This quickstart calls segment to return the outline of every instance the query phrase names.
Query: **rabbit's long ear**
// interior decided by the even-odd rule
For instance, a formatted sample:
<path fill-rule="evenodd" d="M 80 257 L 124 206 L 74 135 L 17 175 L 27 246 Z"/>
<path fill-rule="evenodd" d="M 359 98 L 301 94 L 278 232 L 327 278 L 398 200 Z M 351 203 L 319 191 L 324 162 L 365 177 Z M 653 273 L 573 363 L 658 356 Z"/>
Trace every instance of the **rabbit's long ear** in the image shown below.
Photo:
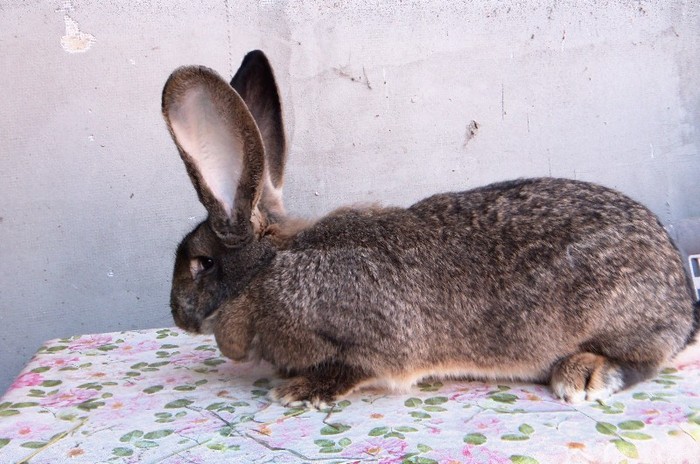
<path fill-rule="evenodd" d="M 264 148 L 260 132 L 253 117 L 242 99 L 232 87 L 212 70 L 204 67 L 181 67 L 173 72 L 164 87 L 162 98 L 162 111 L 170 131 L 201 201 L 209 213 L 210 223 L 214 231 L 227 245 L 232 246 L 248 241 L 254 236 L 253 216 L 262 191 L 265 168 Z"/>
<path fill-rule="evenodd" d="M 261 133 L 265 148 L 265 164 L 266 168 L 261 206 L 269 215 L 276 216 L 284 215 L 284 209 L 282 199 L 282 190 L 284 170 L 286 159 L 286 142 L 279 94 L 273 71 L 268 60 L 262 51 L 256 50 L 250 52 L 246 55 L 232 80 L 231 85 L 243 99 L 254 118 Z"/>

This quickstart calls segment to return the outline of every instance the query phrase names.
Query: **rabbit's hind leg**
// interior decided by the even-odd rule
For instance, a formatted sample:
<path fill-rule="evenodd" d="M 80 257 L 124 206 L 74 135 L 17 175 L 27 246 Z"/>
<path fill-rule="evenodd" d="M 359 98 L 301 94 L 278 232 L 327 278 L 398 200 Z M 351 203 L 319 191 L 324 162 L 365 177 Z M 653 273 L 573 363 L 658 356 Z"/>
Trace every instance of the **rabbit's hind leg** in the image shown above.
<path fill-rule="evenodd" d="M 552 370 L 551 381 L 551 387 L 556 396 L 568 402 L 573 403 L 585 400 L 592 401 L 606 398 L 612 394 L 654 376 L 658 370 L 661 361 L 632 362 L 612 360 L 604 356 L 588 352 L 582 352 L 565 357 L 555 364 Z"/>

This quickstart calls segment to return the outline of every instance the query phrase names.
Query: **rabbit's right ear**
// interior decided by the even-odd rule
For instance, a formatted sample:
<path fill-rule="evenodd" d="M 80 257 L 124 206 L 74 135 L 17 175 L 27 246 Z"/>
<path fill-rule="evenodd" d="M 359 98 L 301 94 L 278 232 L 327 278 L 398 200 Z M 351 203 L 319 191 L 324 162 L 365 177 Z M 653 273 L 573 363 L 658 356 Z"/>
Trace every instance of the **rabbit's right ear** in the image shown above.
<path fill-rule="evenodd" d="M 173 72 L 164 87 L 162 98 L 162 111 L 170 131 L 201 201 L 209 213 L 209 221 L 213 230 L 227 246 L 234 246 L 252 239 L 262 226 L 258 218 L 257 205 L 262 192 L 265 168 L 264 148 L 261 136 L 254 119 L 243 100 L 233 88 L 210 68 L 190 66 L 180 68 Z"/>
<path fill-rule="evenodd" d="M 263 52 L 259 50 L 255 50 L 248 53 L 244 58 L 237 72 L 231 81 L 231 85 L 244 100 L 255 120 L 261 134 L 265 148 L 265 168 L 263 193 L 260 206 L 268 215 L 273 222 L 285 214 L 282 199 L 283 178 L 286 159 L 286 144 L 279 92 L 271 65 Z"/>

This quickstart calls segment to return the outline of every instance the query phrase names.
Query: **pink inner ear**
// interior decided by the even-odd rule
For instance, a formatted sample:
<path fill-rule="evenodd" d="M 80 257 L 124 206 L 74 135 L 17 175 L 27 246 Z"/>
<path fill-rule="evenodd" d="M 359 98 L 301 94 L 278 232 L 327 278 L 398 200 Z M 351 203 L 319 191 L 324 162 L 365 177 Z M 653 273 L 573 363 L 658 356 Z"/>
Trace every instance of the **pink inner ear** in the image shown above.
<path fill-rule="evenodd" d="M 235 195 L 243 167 L 243 145 L 235 134 L 236 123 L 229 118 L 224 108 L 214 100 L 210 92 L 202 86 L 196 86 L 187 90 L 179 100 L 171 106 L 168 116 L 176 139 L 199 173 L 211 195 L 222 205 L 227 213 L 231 216 L 235 202 Z"/>

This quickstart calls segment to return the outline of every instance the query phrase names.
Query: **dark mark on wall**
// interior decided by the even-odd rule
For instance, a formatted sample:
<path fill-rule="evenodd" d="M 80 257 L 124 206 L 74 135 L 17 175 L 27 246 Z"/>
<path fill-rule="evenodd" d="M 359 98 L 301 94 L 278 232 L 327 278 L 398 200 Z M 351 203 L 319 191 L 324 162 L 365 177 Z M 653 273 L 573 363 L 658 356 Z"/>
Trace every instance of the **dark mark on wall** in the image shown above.
<path fill-rule="evenodd" d="M 332 68 L 335 73 L 339 76 L 349 79 L 351 82 L 355 82 L 360 84 L 364 84 L 369 90 L 373 89 L 369 81 L 365 68 L 363 67 L 362 71 L 364 76 L 355 77 L 347 71 L 347 66 L 340 68 Z"/>
<path fill-rule="evenodd" d="M 475 137 L 477 133 L 479 128 L 479 124 L 476 121 L 472 120 L 467 124 L 464 139 L 463 147 L 466 147 L 470 140 Z"/>

